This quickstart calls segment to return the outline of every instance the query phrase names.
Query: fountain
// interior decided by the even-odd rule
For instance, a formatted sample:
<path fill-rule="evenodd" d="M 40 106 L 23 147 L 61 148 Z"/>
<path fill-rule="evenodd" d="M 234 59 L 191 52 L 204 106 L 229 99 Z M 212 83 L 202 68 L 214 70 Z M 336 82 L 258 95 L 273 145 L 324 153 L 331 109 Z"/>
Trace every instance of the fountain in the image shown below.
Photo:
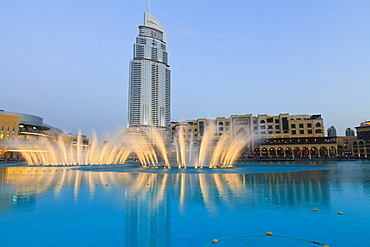
<path fill-rule="evenodd" d="M 151 168 L 157 168 L 160 166 L 167 168 L 176 167 L 180 169 L 193 168 L 202 168 L 231 167 L 242 150 L 246 143 L 247 137 L 245 133 L 232 137 L 229 132 L 215 139 L 211 135 L 211 128 L 206 128 L 201 141 L 185 141 L 185 133 L 181 127 L 177 135 L 174 139 L 174 142 L 166 145 L 166 141 L 158 130 L 154 128 L 150 128 L 145 133 L 133 132 L 127 132 L 120 136 L 117 140 L 105 142 L 101 145 L 98 141 L 97 135 L 93 133 L 91 141 L 89 145 L 83 144 L 80 131 L 76 143 L 67 145 L 60 137 L 56 142 L 52 142 L 46 138 L 41 138 L 36 142 L 20 141 L 14 144 L 18 150 L 30 165 L 91 165 L 114 164 L 122 164 L 126 162 L 131 155 L 140 162 L 143 167 Z"/>

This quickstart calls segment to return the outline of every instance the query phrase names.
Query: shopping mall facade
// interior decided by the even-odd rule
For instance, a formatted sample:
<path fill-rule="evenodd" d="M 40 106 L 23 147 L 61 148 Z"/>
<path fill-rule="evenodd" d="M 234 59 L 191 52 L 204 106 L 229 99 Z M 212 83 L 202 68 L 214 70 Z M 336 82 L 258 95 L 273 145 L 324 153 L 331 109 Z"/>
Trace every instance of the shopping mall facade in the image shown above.
<path fill-rule="evenodd" d="M 76 145 L 77 139 L 77 135 L 71 134 L 67 134 L 58 128 L 48 125 L 43 122 L 43 118 L 33 115 L 21 113 L 11 112 L 0 110 L 0 159 L 17 160 L 22 158 L 21 153 L 17 151 L 18 144 L 23 142 L 32 143 L 36 143 L 42 139 L 46 139 L 50 141 L 50 143 L 56 143 L 60 138 L 67 145 Z M 86 136 L 82 136 L 82 142 L 87 145 L 89 141 Z"/>

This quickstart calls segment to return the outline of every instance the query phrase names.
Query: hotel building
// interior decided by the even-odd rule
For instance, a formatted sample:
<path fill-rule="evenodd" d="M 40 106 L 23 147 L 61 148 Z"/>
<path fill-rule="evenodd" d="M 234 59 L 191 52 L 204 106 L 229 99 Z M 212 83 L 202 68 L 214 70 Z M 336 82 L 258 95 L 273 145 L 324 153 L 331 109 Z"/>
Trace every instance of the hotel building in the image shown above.
<path fill-rule="evenodd" d="M 130 72 L 128 112 L 129 128 L 139 131 L 142 131 L 149 127 L 155 127 L 159 129 L 168 130 L 170 122 L 170 71 L 168 61 L 168 55 L 167 51 L 168 41 L 167 34 L 162 23 L 152 14 L 147 10 L 144 15 L 144 25 L 139 26 L 139 34 L 134 45 L 133 59 L 130 62 Z"/>

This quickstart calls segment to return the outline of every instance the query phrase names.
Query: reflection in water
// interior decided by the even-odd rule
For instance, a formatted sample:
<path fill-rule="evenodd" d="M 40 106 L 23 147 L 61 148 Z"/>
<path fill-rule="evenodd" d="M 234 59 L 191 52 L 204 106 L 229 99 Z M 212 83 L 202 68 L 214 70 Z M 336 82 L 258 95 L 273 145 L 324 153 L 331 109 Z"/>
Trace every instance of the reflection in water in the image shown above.
<path fill-rule="evenodd" d="M 122 224 L 126 244 L 137 244 L 144 239 L 151 240 L 154 246 L 164 242 L 154 242 L 162 236 L 171 234 L 170 224 L 175 221 L 174 214 L 186 215 L 192 210 L 206 210 L 208 217 L 213 220 L 226 210 L 240 212 L 278 205 L 284 207 L 298 208 L 304 206 L 312 206 L 320 203 L 321 208 L 330 208 L 331 204 L 332 188 L 343 187 L 348 180 L 360 182 L 360 184 L 352 183 L 353 189 L 364 191 L 368 195 L 370 190 L 368 169 L 364 172 L 337 169 L 305 171 L 293 173 L 263 173 L 247 174 L 237 173 L 233 174 L 219 173 L 141 173 L 139 169 L 133 169 L 131 173 L 105 172 L 95 172 L 71 169 L 64 167 L 0 167 L 0 214 L 11 212 L 14 207 L 22 208 L 26 211 L 33 211 L 39 201 L 47 200 L 56 210 L 60 210 L 54 201 L 68 200 L 66 193 L 73 193 L 73 200 L 75 204 L 95 204 L 104 200 L 107 205 L 113 203 L 124 212 Z M 170 245 L 168 241 L 164 246 Z"/>
<path fill-rule="evenodd" d="M 2 198 L 2 204 L 4 204 L 4 194 L 9 193 L 9 188 L 3 188 L 5 184 L 11 184 L 13 189 L 11 199 L 12 203 L 25 200 L 25 198 L 39 197 L 47 191 L 52 191 L 55 197 L 58 197 L 62 190 L 73 190 L 75 200 L 79 200 L 80 187 L 89 187 L 90 196 L 92 200 L 98 186 L 123 186 L 130 197 L 137 197 L 137 202 L 148 201 L 148 196 L 152 197 L 150 207 L 155 208 L 164 204 L 169 195 L 174 197 L 170 200 L 176 199 L 181 208 L 189 198 L 198 198 L 200 203 L 204 203 L 209 210 L 216 209 L 220 203 L 228 207 L 232 207 L 238 204 L 248 201 L 252 202 L 255 195 L 254 187 L 258 185 L 259 192 L 274 200 L 277 204 L 288 205 L 294 205 L 301 204 L 307 201 L 327 201 L 330 196 L 330 190 L 326 180 L 328 171 L 305 171 L 298 173 L 232 174 L 190 174 L 182 173 L 176 174 L 97 172 L 89 172 L 62 167 L 0 167 L 0 178 Z"/>

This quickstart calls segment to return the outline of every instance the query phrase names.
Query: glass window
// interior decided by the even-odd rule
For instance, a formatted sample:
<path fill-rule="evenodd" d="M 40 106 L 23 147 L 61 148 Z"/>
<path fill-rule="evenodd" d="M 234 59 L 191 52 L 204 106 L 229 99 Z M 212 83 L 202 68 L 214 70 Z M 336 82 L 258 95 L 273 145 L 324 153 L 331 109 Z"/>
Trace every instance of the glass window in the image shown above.
<path fill-rule="evenodd" d="M 279 119 L 275 119 L 275 122 L 276 124 L 279 123 Z"/>
<path fill-rule="evenodd" d="M 300 134 L 304 134 L 304 130 L 300 130 Z"/>
<path fill-rule="evenodd" d="M 262 120 L 261 119 L 260 124 L 265 124 L 265 122 L 266 121 Z"/>
<path fill-rule="evenodd" d="M 275 125 L 275 129 L 280 129 L 280 125 Z"/>
<path fill-rule="evenodd" d="M 312 124 L 310 123 L 308 123 L 307 126 L 307 128 L 312 128 Z"/>
<path fill-rule="evenodd" d="M 267 128 L 263 125 L 259 127 L 261 128 L 259 129 L 265 129 Z"/>
<path fill-rule="evenodd" d="M 292 134 L 295 135 L 296 134 L 296 130 L 292 130 Z"/>
<path fill-rule="evenodd" d="M 273 131 L 268 131 L 268 134 L 273 134 Z"/>
<path fill-rule="evenodd" d="M 271 126 L 268 126 L 268 129 L 273 129 L 273 126 L 269 125 Z"/>
<path fill-rule="evenodd" d="M 308 134 L 312 134 L 312 130 L 308 130 Z"/>
<path fill-rule="evenodd" d="M 257 121 L 253 121 L 253 124 L 257 125 Z"/>
<path fill-rule="evenodd" d="M 304 125 L 303 124 L 299 124 L 299 128 L 304 128 Z"/>
<path fill-rule="evenodd" d="M 219 127 L 219 131 L 223 131 L 223 127 Z"/>
<path fill-rule="evenodd" d="M 291 128 L 296 128 L 296 125 L 295 124 L 291 124 Z"/>

